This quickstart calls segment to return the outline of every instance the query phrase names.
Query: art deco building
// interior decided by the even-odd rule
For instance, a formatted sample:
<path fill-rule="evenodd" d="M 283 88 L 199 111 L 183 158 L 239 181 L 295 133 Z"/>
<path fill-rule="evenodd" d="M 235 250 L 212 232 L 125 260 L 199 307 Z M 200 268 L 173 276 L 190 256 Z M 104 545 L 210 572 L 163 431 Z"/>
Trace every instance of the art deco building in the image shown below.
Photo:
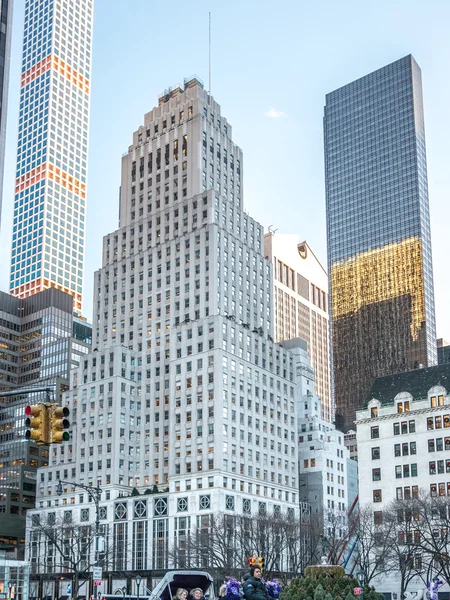
<path fill-rule="evenodd" d="M 0 107 L 0 228 L 1 226 L 4 167 L 5 157 L 6 131 L 7 121 L 7 112 L 9 85 L 10 55 L 11 51 L 11 43 L 13 19 L 13 6 L 14 0 L 1 0 L 0 5 Z"/>
<path fill-rule="evenodd" d="M 321 399 L 322 418 L 331 423 L 333 416 L 331 401 L 329 345 L 328 294 L 328 278 L 326 272 L 307 242 L 299 243 L 297 236 L 269 233 L 264 235 L 264 253 L 273 265 L 274 274 L 273 279 L 274 320 L 275 342 L 296 338 L 303 338 L 307 343 L 309 357 L 315 373 L 315 392 Z"/>
<path fill-rule="evenodd" d="M 328 263 L 331 299 L 333 373 L 337 425 L 346 431 L 352 428 L 356 411 L 362 404 L 374 377 L 408 370 L 423 365 L 433 365 L 436 361 L 436 344 L 433 282 L 421 72 L 412 56 L 407 56 L 327 95 L 324 121 Z"/>
<path fill-rule="evenodd" d="M 15 191 L 10 291 L 13 295 L 23 298 L 50 287 L 55 287 L 72 295 L 76 310 L 81 312 L 82 298 L 86 200 L 88 134 L 92 40 L 93 0 L 79 0 L 69 3 L 63 0 L 26 0 L 25 12 L 17 159 Z"/>
<path fill-rule="evenodd" d="M 59 479 L 101 487 L 100 524 L 110 532 L 115 551 L 103 564 L 104 573 L 143 568 L 147 578 L 172 566 L 194 565 L 185 543 L 190 532 L 209 527 L 211 514 L 219 512 L 227 515 L 298 514 L 298 471 L 296 415 L 298 356 L 295 346 L 291 351 L 273 343 L 272 269 L 263 252 L 263 228 L 242 210 L 242 152 L 232 139 L 232 129 L 218 105 L 196 77 L 161 95 L 158 106 L 146 115 L 122 161 L 120 228 L 103 238 L 103 265 L 95 274 L 93 351 L 72 375 L 71 390 L 63 397 L 73 414 L 72 440 L 69 445 L 53 449 L 49 467 L 40 471 L 36 520 L 59 515 L 85 525 L 94 522 L 95 514 L 86 494 L 67 483 L 61 498 L 56 493 Z M 30 520 L 28 535 L 32 569 L 39 572 L 42 553 L 49 553 L 48 542 Z M 63 571 L 63 558 L 52 551 L 52 573 Z M 122 582 L 109 580 L 99 591 L 114 590 Z"/>

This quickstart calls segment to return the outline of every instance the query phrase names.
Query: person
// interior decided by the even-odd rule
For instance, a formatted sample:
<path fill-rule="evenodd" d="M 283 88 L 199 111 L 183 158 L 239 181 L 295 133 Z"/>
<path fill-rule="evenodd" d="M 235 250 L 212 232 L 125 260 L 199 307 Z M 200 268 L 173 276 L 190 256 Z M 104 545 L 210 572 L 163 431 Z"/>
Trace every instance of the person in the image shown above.
<path fill-rule="evenodd" d="M 244 596 L 246 600 L 268 600 L 269 596 L 267 589 L 265 585 L 261 580 L 262 574 L 261 570 L 259 566 L 252 566 L 249 573 L 244 576 L 243 590 Z"/>
<path fill-rule="evenodd" d="M 226 583 L 223 583 L 220 588 L 219 591 L 219 597 L 223 598 L 224 597 L 228 594 L 227 593 Z"/>
<path fill-rule="evenodd" d="M 176 592 L 175 598 L 178 600 L 187 600 L 188 594 L 187 590 L 182 588 L 178 588 Z"/>
<path fill-rule="evenodd" d="M 203 590 L 200 588 L 193 588 L 190 593 L 193 600 L 202 600 L 203 598 Z"/>

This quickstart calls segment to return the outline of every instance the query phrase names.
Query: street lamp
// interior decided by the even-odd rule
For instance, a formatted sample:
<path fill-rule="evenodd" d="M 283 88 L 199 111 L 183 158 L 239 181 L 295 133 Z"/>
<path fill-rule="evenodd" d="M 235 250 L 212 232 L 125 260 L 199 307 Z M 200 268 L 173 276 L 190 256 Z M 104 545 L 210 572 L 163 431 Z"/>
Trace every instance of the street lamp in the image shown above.
<path fill-rule="evenodd" d="M 127 591 L 127 587 L 125 586 L 123 586 L 122 591 L 123 599 L 125 600 L 125 598 Z"/>
<path fill-rule="evenodd" d="M 361 569 L 357 574 L 357 579 L 358 579 L 361 590 L 361 600 L 364 600 L 364 585 L 365 575 L 363 571 Z"/>
<path fill-rule="evenodd" d="M 139 575 L 136 576 L 137 595 L 137 600 L 139 600 L 139 594 L 140 586 L 142 579 L 143 578 Z"/>
<path fill-rule="evenodd" d="M 99 505 L 100 500 L 102 491 L 100 487 L 94 487 L 79 483 L 59 480 L 56 488 L 56 492 L 59 497 L 63 494 L 63 484 L 72 485 L 72 486 L 81 488 L 85 490 L 93 501 L 95 505 L 96 514 L 95 529 L 96 534 L 95 538 L 94 559 L 96 564 L 98 560 L 98 540 L 100 520 Z"/>

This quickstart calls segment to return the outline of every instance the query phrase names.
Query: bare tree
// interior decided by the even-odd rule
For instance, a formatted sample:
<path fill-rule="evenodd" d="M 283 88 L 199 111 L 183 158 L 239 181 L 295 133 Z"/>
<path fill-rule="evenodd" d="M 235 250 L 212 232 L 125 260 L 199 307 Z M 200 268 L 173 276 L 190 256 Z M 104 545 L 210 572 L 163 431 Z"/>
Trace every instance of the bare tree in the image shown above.
<path fill-rule="evenodd" d="M 387 563 L 390 567 L 390 570 L 396 573 L 400 582 L 400 598 L 403 598 L 408 586 L 412 579 L 418 575 L 422 577 L 423 571 L 423 554 L 420 547 L 419 512 L 416 507 L 412 506 L 410 501 L 404 500 L 395 500 L 383 512 L 379 518 L 383 521 L 383 528 L 389 535 L 389 542 L 390 550 L 387 559 Z"/>
<path fill-rule="evenodd" d="M 279 576 L 284 573 L 297 574 L 301 562 L 300 525 L 298 519 L 279 514 L 272 515 L 260 514 L 252 516 L 217 513 L 202 516 L 196 527 L 181 540 L 177 539 L 170 552 L 171 560 L 176 567 L 200 567 L 208 569 L 218 581 L 228 576 L 239 577 L 248 566 L 248 558 L 260 555 L 264 560 L 264 570 L 268 577 L 275 574 Z"/>
<path fill-rule="evenodd" d="M 322 543 L 322 554 L 327 555 L 328 562 L 335 565 L 339 564 L 343 551 L 349 540 L 349 531 L 346 518 L 332 510 L 326 509 L 323 514 L 323 527 L 324 533 Z"/>
<path fill-rule="evenodd" d="M 414 532 L 417 550 L 421 552 L 424 572 L 428 572 L 424 581 L 431 579 L 431 575 L 442 575 L 445 580 L 450 581 L 449 533 L 450 529 L 450 499 L 444 495 L 446 491 L 442 483 L 431 492 L 439 495 L 433 496 L 423 491 L 415 498 L 403 502 L 405 513 L 412 515 L 411 520 L 415 527 Z"/>
<path fill-rule="evenodd" d="M 358 513 L 351 519 L 350 528 L 358 540 L 358 554 L 357 561 L 361 570 L 364 574 L 364 581 L 367 586 L 375 577 L 388 572 L 392 570 L 392 565 L 389 560 L 390 558 L 390 546 L 394 527 L 394 523 L 390 520 L 385 523 L 377 518 L 376 510 L 374 513 L 371 503 L 361 507 Z"/>
<path fill-rule="evenodd" d="M 38 573 L 43 573 L 48 576 L 59 574 L 72 577 L 72 597 L 76 598 L 81 587 L 89 579 L 93 566 L 97 565 L 108 569 L 113 559 L 113 546 L 109 543 L 109 532 L 107 526 L 102 526 L 100 533 L 104 541 L 101 548 L 96 547 L 96 536 L 93 526 L 88 523 L 76 523 L 66 516 L 57 516 L 53 513 L 48 513 L 45 520 L 39 515 L 32 515 L 31 520 L 30 536 L 28 552 L 33 572 Z"/>

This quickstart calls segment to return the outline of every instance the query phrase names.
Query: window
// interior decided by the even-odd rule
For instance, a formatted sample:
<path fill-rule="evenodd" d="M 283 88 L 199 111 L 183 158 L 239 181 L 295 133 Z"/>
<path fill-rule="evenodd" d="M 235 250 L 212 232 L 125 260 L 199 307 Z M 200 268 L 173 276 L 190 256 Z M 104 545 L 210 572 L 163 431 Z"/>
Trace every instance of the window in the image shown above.
<path fill-rule="evenodd" d="M 211 506 L 210 495 L 201 495 L 199 499 L 199 509 L 202 510 L 206 510 L 210 509 Z"/>
<path fill-rule="evenodd" d="M 378 439 L 379 437 L 379 427 L 377 426 L 373 426 L 375 427 L 371 427 L 371 439 Z"/>
<path fill-rule="evenodd" d="M 409 433 L 415 433 L 415 422 L 416 421 L 413 420 L 409 421 Z"/>
<path fill-rule="evenodd" d="M 234 496 L 226 496 L 225 506 L 226 510 L 234 511 L 235 507 L 235 500 Z"/>
<path fill-rule="evenodd" d="M 372 460 L 375 460 L 380 459 L 380 449 L 379 447 L 375 447 L 373 448 L 372 449 Z"/>
<path fill-rule="evenodd" d="M 403 401 L 405 402 L 401 402 L 397 403 L 397 413 L 402 413 L 409 412 L 410 410 L 410 405 L 409 401 Z"/>
<path fill-rule="evenodd" d="M 442 395 L 437 396 L 439 397 L 433 396 L 431 398 L 431 407 L 436 407 L 445 405 L 444 404 L 444 396 Z"/>
<path fill-rule="evenodd" d="M 159 498 L 155 501 L 154 508 L 154 516 L 167 516 L 168 512 L 168 502 L 167 498 Z"/>
<path fill-rule="evenodd" d="M 373 491 L 373 502 L 376 503 L 382 502 L 382 491 L 379 489 Z"/>
<path fill-rule="evenodd" d="M 381 469 L 379 468 L 374 468 L 376 469 L 372 469 L 372 480 L 375 481 L 380 481 L 381 479 Z"/>
<path fill-rule="evenodd" d="M 402 478 L 402 467 L 401 465 L 397 465 L 395 468 L 395 475 L 396 479 L 401 478 Z"/>
<path fill-rule="evenodd" d="M 246 498 L 244 498 L 243 501 L 243 513 L 246 514 L 251 514 L 251 500 Z"/>
<path fill-rule="evenodd" d="M 417 463 L 413 463 L 412 465 L 411 463 L 411 477 L 416 477 L 418 474 Z"/>
<path fill-rule="evenodd" d="M 428 442 L 428 452 L 435 452 L 435 443 L 434 439 L 429 439 Z"/>
<path fill-rule="evenodd" d="M 383 523 L 383 519 L 382 515 L 383 515 L 382 511 L 374 511 L 374 525 L 380 525 Z"/>
<path fill-rule="evenodd" d="M 395 444 L 394 447 L 394 456 L 396 457 L 401 456 L 401 445 L 399 444 Z"/>
<path fill-rule="evenodd" d="M 400 435 L 400 424 L 398 423 L 394 423 L 393 426 L 393 431 L 394 435 Z"/>
<path fill-rule="evenodd" d="M 180 512 L 186 512 L 188 509 L 188 498 L 186 497 L 181 497 L 183 498 L 178 498 L 177 503 L 177 511 Z"/>
<path fill-rule="evenodd" d="M 429 417 L 428 419 L 427 417 L 427 430 L 433 430 L 434 428 L 434 421 L 433 417 Z"/>

